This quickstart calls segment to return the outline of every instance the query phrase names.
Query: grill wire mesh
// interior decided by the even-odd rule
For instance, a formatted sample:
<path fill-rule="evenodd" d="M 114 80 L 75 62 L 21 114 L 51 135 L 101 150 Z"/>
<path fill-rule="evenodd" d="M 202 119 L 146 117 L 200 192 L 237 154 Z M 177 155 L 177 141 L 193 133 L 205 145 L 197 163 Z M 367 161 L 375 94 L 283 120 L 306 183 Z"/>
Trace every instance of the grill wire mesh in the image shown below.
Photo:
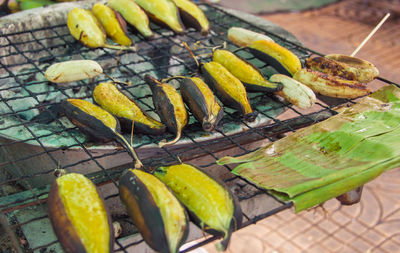
<path fill-rule="evenodd" d="M 212 36 L 204 37 L 190 28 L 184 36 L 177 36 L 161 27 L 152 24 L 152 30 L 161 36 L 153 40 L 146 41 L 140 35 L 129 33 L 136 42 L 137 53 L 111 51 L 107 49 L 89 49 L 84 47 L 71 37 L 65 25 L 57 25 L 18 33 L 0 34 L 0 49 L 7 53 L 3 57 L 17 57 L 19 62 L 10 64 L 0 58 L 0 102 L 7 112 L 1 114 L 0 131 L 23 128 L 27 132 L 22 139 L 10 140 L 2 139 L 1 145 L 2 151 L 1 171 L 9 171 L 10 167 L 14 170 L 0 181 L 0 186 L 12 185 L 13 192 L 0 194 L 0 209 L 7 219 L 11 229 L 21 241 L 29 235 L 23 233 L 42 222 L 49 222 L 45 210 L 37 215 L 26 215 L 21 219 L 18 214 L 38 209 L 46 210 L 45 202 L 49 191 L 49 184 L 37 187 L 31 183 L 47 178 L 51 178 L 55 168 L 69 170 L 92 162 L 97 170 L 86 175 L 98 185 L 101 192 L 106 192 L 105 200 L 110 209 L 113 220 L 119 221 L 125 230 L 120 238 L 128 237 L 136 232 L 119 201 L 117 182 L 122 171 L 133 164 L 127 164 L 111 168 L 105 166 L 103 161 L 126 155 L 123 149 L 111 149 L 100 154 L 90 150 L 89 145 L 75 134 L 78 130 L 74 127 L 66 127 L 53 109 L 60 103 L 60 99 L 43 102 L 42 96 L 47 96 L 49 91 L 37 91 L 35 87 L 47 85 L 63 99 L 73 96 L 85 99 L 91 98 L 91 91 L 98 82 L 108 80 L 105 76 L 93 81 L 82 81 L 65 86 L 52 84 L 43 79 L 36 79 L 38 75 L 43 75 L 46 66 L 52 63 L 69 59 L 83 58 L 97 60 L 103 67 L 105 72 L 119 80 L 132 82 L 132 86 L 120 86 L 123 90 L 137 101 L 143 109 L 150 113 L 154 111 L 150 93 L 144 93 L 139 96 L 132 91 L 146 85 L 142 78 L 147 72 L 161 78 L 172 77 L 171 69 L 175 68 L 187 75 L 196 74 L 198 67 L 181 44 L 182 40 L 187 42 L 202 62 L 210 61 L 210 47 L 219 45 L 226 41 L 226 31 L 233 25 L 239 26 L 267 34 L 277 42 L 297 54 L 302 61 L 311 54 L 320 54 L 285 39 L 276 34 L 266 31 L 224 11 L 209 5 L 202 5 L 211 24 Z M 238 198 L 242 206 L 244 202 L 267 198 L 269 205 L 257 211 L 244 209 L 244 227 L 255 223 L 259 220 L 291 207 L 292 203 L 286 203 L 276 200 L 265 191 L 257 188 L 240 178 L 229 173 L 231 168 L 227 166 L 215 166 L 221 150 L 232 148 L 230 155 L 242 155 L 254 150 L 247 143 L 265 139 L 272 142 L 283 134 L 325 119 L 336 113 L 331 108 L 342 103 L 355 103 L 350 100 L 340 100 L 335 103 L 317 102 L 312 112 L 302 112 L 268 94 L 257 93 L 250 96 L 252 101 L 273 100 L 273 106 L 265 110 L 258 110 L 261 115 L 271 120 L 268 124 L 254 127 L 240 120 L 233 111 L 226 110 L 222 124 L 237 122 L 245 125 L 248 129 L 239 134 L 228 135 L 222 130 L 217 130 L 221 138 L 202 143 L 191 133 L 201 127 L 193 121 L 183 132 L 183 136 L 191 143 L 183 149 L 163 148 L 154 155 L 143 159 L 145 166 L 151 168 L 195 158 L 200 161 L 199 167 L 206 171 L 225 170 L 217 173 Z M 32 111 L 47 112 L 57 130 L 53 129 L 51 133 L 39 134 L 34 126 L 38 123 L 38 118 L 26 118 Z M 55 238 L 36 242 L 27 242 L 20 245 L 24 250 L 42 252 L 52 248 L 59 241 Z M 32 160 L 41 157 L 46 158 L 49 164 L 46 168 L 30 173 L 20 168 Z M 47 138 L 60 134 L 73 139 L 73 144 L 54 148 L 46 145 Z M 58 153 L 80 148 L 87 156 L 69 160 L 60 164 Z M 121 239 L 116 239 L 116 251 L 126 252 L 133 246 L 144 243 L 140 236 L 126 243 Z M 138 137 L 143 139 L 135 148 L 140 153 L 141 148 L 152 143 L 157 143 L 166 137 L 171 138 L 171 133 L 160 137 L 152 136 Z M 33 144 L 39 147 L 33 152 L 24 151 L 23 155 L 15 156 L 7 151 L 14 146 L 20 146 L 25 144 Z M 256 64 L 263 73 L 274 73 L 268 65 L 257 61 L 243 49 L 238 50 L 249 60 Z M 18 110 L 14 105 L 24 98 L 31 98 L 33 106 Z M 294 115 L 287 119 L 281 120 L 276 117 L 276 111 L 289 111 Z M 212 235 L 185 250 L 193 249 L 218 238 Z M 5 126 L 3 121 L 10 117 L 14 117 L 16 122 Z M 32 39 L 23 41 L 17 39 L 26 35 Z M 46 44 L 50 39 L 55 41 L 50 47 Z M 380 82 L 393 83 L 380 77 Z M 228 47 L 235 50 L 235 46 L 228 43 Z M 14 92 L 15 96 L 3 96 Z M 13 85 L 3 85 L 12 81 Z M 44 30 L 47 37 L 42 36 Z"/>

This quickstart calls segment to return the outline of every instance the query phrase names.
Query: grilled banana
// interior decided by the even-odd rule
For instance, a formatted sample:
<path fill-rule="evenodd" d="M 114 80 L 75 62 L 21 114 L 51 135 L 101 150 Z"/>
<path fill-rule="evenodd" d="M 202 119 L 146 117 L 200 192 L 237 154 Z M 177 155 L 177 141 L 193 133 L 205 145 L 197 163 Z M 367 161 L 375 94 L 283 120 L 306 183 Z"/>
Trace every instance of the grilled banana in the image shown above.
<path fill-rule="evenodd" d="M 162 147 L 166 145 L 171 145 L 175 143 L 180 139 L 182 130 L 188 123 L 188 114 L 185 107 L 183 100 L 181 96 L 176 90 L 173 86 L 166 83 L 162 83 L 146 73 L 145 78 L 146 83 L 150 86 L 153 94 L 153 101 L 156 110 L 161 120 L 166 126 L 168 130 L 177 135 L 173 140 L 169 142 L 163 141 L 159 143 L 159 146 Z"/>
<path fill-rule="evenodd" d="M 79 99 L 68 99 L 62 102 L 62 106 L 68 119 L 84 133 L 94 139 L 106 142 L 106 141 L 115 140 L 121 143 L 132 157 L 136 160 L 135 167 L 142 167 L 142 164 L 133 148 L 119 132 L 120 128 L 119 121 L 112 115 L 98 106 L 95 105 L 87 101 Z"/>
<path fill-rule="evenodd" d="M 136 4 L 134 0 L 107 0 L 108 5 L 113 9 L 121 14 L 124 19 L 138 31 L 146 38 L 151 38 L 154 36 L 152 31 L 149 26 L 149 21 L 148 17 L 144 11 Z"/>
<path fill-rule="evenodd" d="M 225 250 L 227 248 L 232 232 L 241 226 L 242 214 L 239 204 L 235 200 L 230 192 L 223 186 L 200 170 L 193 166 L 188 164 L 181 164 L 165 167 L 161 167 L 157 168 L 154 174 L 170 188 L 187 209 L 194 222 L 202 229 L 213 234 L 222 235 L 223 239 L 221 243 L 216 246 L 221 250 Z"/>
<path fill-rule="evenodd" d="M 272 41 L 261 40 L 251 43 L 248 47 L 252 54 L 259 59 L 269 64 L 276 69 L 279 73 L 291 76 L 299 70 L 301 69 L 301 63 L 298 57 L 293 53 L 289 50 Z"/>
<path fill-rule="evenodd" d="M 353 73 L 357 77 L 353 80 L 356 80 L 360 82 L 365 83 L 372 81 L 374 79 L 379 76 L 379 72 L 377 68 L 371 63 L 365 60 L 359 58 L 338 54 L 331 54 L 324 56 L 327 58 L 335 61 L 340 63 L 348 72 Z"/>
<path fill-rule="evenodd" d="M 91 11 L 79 8 L 74 8 L 68 13 L 67 24 L 70 33 L 75 39 L 79 41 L 84 45 L 90 48 L 95 48 L 104 47 L 113 49 L 124 50 L 134 50 L 134 48 L 123 46 L 111 45 L 106 42 L 106 35 L 100 23 Z"/>
<path fill-rule="evenodd" d="M 261 40 L 271 41 L 273 42 L 272 38 L 266 35 L 254 32 L 250 30 L 239 27 L 232 27 L 228 29 L 228 31 L 227 35 L 229 40 L 236 45 L 240 47 L 245 47 L 249 46 L 256 41 Z"/>
<path fill-rule="evenodd" d="M 202 125 L 203 130 L 208 131 L 212 131 L 216 127 L 223 116 L 223 109 L 217 101 L 214 94 L 203 80 L 197 77 L 193 77 L 191 78 L 185 78 L 180 87 L 181 93 L 184 100 L 195 117 Z"/>
<path fill-rule="evenodd" d="M 127 209 L 128 213 L 131 218 L 146 242 L 153 250 L 163 253 L 174 253 L 178 252 L 179 248 L 186 238 L 188 233 L 188 218 L 185 209 L 167 186 L 154 176 L 148 173 L 135 169 L 130 169 L 123 174 L 119 182 L 119 187 L 120 197 Z"/>
<path fill-rule="evenodd" d="M 245 88 L 241 81 L 233 75 L 223 66 L 219 63 L 214 61 L 203 64 L 201 67 L 201 71 L 204 77 L 207 84 L 213 89 L 217 96 L 225 106 L 238 110 L 241 115 L 245 120 L 250 122 L 254 121 L 258 113 L 252 109 L 249 101 L 247 95 Z"/>
<path fill-rule="evenodd" d="M 176 33 L 178 34 L 182 34 L 185 32 L 179 13 L 178 9 L 174 2 L 170 0 L 134 0 L 140 7 L 144 9 L 144 10 L 152 20 L 165 26 L 168 27 Z"/>
<path fill-rule="evenodd" d="M 364 84 L 354 81 L 344 79 L 334 76 L 329 75 L 316 71 L 309 69 L 304 68 L 294 74 L 293 78 L 298 81 L 310 87 L 313 91 L 322 95 L 333 97 L 351 99 L 370 94 L 370 89 Z"/>
<path fill-rule="evenodd" d="M 177 6 L 179 10 L 181 17 L 186 26 L 187 25 L 193 27 L 201 32 L 202 35 L 207 35 L 209 32 L 210 27 L 208 19 L 200 8 L 190 0 L 172 0 Z"/>
<path fill-rule="evenodd" d="M 62 176 L 58 178 L 52 183 L 49 194 L 48 199 L 49 217 L 54 230 L 65 252 L 75 253 L 76 252 L 113 252 L 113 230 L 111 218 L 107 212 L 103 199 L 100 197 L 95 185 L 87 178 L 81 174 L 71 173 Z"/>
<path fill-rule="evenodd" d="M 97 76 L 103 73 L 103 69 L 97 62 L 90 60 L 73 60 L 69 61 L 61 62 L 53 64 L 46 69 L 45 74 L 46 79 L 52 82 L 57 83 L 61 83 L 77 81 L 92 78 Z"/>
<path fill-rule="evenodd" d="M 106 34 L 116 43 L 123 45 L 128 46 L 132 45 L 132 41 L 126 34 L 126 22 L 122 18 L 119 13 L 114 11 L 109 7 L 100 3 L 96 3 L 93 7 L 92 10 L 93 13 L 100 22 L 105 30 Z"/>
<path fill-rule="evenodd" d="M 109 112 L 118 118 L 121 124 L 123 130 L 130 133 L 133 124 L 135 132 L 153 135 L 159 135 L 165 132 L 165 125 L 149 116 L 149 115 L 142 110 L 134 100 L 130 99 L 126 96 L 118 89 L 114 83 L 110 82 L 101 83 L 95 87 L 93 93 L 93 97 L 96 103 Z"/>
<path fill-rule="evenodd" d="M 243 83 L 247 91 L 262 92 L 271 92 L 283 89 L 281 83 L 274 83 L 267 80 L 257 68 L 248 62 L 229 51 L 220 49 L 213 52 L 213 61 L 219 63 L 223 66 Z"/>
<path fill-rule="evenodd" d="M 283 89 L 280 91 L 274 93 L 284 98 L 285 100 L 302 109 L 307 109 L 311 107 L 315 104 L 316 98 L 315 94 L 310 88 L 306 86 L 292 78 L 282 74 L 274 74 L 269 79 L 271 82 L 280 83 L 283 85 Z"/>

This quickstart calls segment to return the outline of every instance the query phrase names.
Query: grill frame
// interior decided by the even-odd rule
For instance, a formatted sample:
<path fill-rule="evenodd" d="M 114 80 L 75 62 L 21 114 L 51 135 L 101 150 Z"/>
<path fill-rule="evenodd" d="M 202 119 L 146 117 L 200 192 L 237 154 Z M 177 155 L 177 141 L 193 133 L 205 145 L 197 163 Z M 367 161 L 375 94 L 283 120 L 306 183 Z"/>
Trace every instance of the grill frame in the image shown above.
<path fill-rule="evenodd" d="M 271 123 L 255 128 L 248 125 L 249 130 L 236 136 L 230 136 L 220 132 L 224 140 L 231 144 L 227 146 L 237 148 L 236 155 L 240 155 L 253 151 L 247 143 L 262 139 L 273 141 L 284 134 L 327 118 L 336 113 L 333 109 L 335 105 L 357 102 L 350 100 L 337 100 L 332 103 L 318 103 L 319 110 L 309 113 L 303 113 L 290 105 L 279 102 L 286 110 L 290 110 L 299 116 L 283 120 L 271 116 Z M 0 185 L 17 183 L 26 185 L 27 190 L 23 190 L 11 195 L 0 198 L 0 210 L 8 216 L 9 221 L 13 222 L 13 212 L 33 207 L 43 207 L 49 188 L 48 186 L 40 188 L 31 187 L 27 180 L 34 176 L 39 177 L 51 174 L 55 169 L 49 169 L 34 175 L 23 175 L 0 182 Z M 93 156 L 83 143 L 78 141 L 77 147 L 82 149 L 89 156 L 88 160 L 95 162 L 101 170 L 88 175 L 99 187 L 111 185 L 117 186 L 118 175 L 128 166 L 122 166 L 110 169 L 103 166 L 99 161 L 100 159 L 110 157 L 125 153 L 124 151 L 118 150 L 99 156 Z M 321 54 L 257 26 L 253 23 L 234 15 L 230 12 L 210 5 L 202 5 L 214 10 L 219 13 L 233 19 L 239 20 L 243 27 L 267 34 L 293 51 L 300 51 L 320 55 Z M 259 220 L 291 207 L 291 202 L 285 203 L 274 199 L 277 206 L 258 214 L 244 214 L 245 221 L 242 228 L 255 223 Z M 236 180 L 248 187 L 254 188 L 251 194 L 240 197 L 241 202 L 254 199 L 258 196 L 263 195 L 273 198 L 265 190 L 259 189 L 242 179 L 231 175 L 231 177 L 223 178 L 225 183 L 230 186 L 234 185 Z M 216 153 L 228 147 L 213 149 L 216 143 L 207 144 L 199 143 L 194 139 L 190 140 L 196 147 L 191 153 L 197 153 L 196 149 L 203 151 L 205 155 L 212 159 L 217 160 Z M 43 155 L 49 158 L 55 168 L 59 165 L 57 159 L 52 155 L 54 151 L 45 146 L 35 133 L 31 132 L 34 140 L 38 142 L 39 146 L 43 150 L 41 154 L 35 154 L 34 157 Z M 184 161 L 194 157 L 185 156 L 183 151 L 166 148 L 162 151 L 171 159 L 165 163 L 179 162 L 180 159 Z M 22 226 L 47 218 L 47 214 L 22 222 L 16 220 L 15 224 L 9 226 L 20 236 L 22 232 Z M 10 42 L 9 37 L 22 34 L 24 32 L 13 34 L 0 34 L 0 39 L 6 37 L 15 50 L 15 55 L 26 57 L 27 54 L 36 52 L 22 51 L 18 49 L 19 43 Z M 120 240 L 116 240 L 118 247 L 115 251 L 123 251 L 138 244 L 143 244 L 142 239 L 125 245 Z M 198 247 L 218 238 L 212 236 L 183 251 L 185 252 Z M 34 251 L 53 246 L 58 241 L 51 241 L 39 246 L 26 249 Z M 5 67 L 4 63 L 0 61 L 0 69 L 6 69 L 10 76 L 19 81 L 21 75 L 15 75 L 13 71 L 8 71 L 12 66 Z M 17 159 L 2 163 L 0 167 L 16 164 L 21 161 Z M 78 43 L 74 41 L 66 39 L 65 43 L 74 49 Z M 61 167 L 67 169 L 87 161 L 83 160 Z M 114 193 L 105 197 L 106 201 L 118 199 L 118 195 Z M 201 168 L 206 170 L 216 164 L 212 162 L 200 165 Z M 155 33 L 161 33 L 166 32 L 163 28 L 155 26 Z M 226 30 L 231 24 L 226 22 L 218 24 Z M 21 125 L 30 131 L 29 122 L 22 121 Z M 174 34 L 166 39 L 178 46 L 174 39 Z M 390 84 L 394 83 L 382 78 L 378 78 L 379 81 Z M 13 114 L 18 114 L 7 102 L 13 100 L 7 100 L 6 105 L 8 105 Z M 146 43 L 158 46 L 157 39 Z M 155 164 L 163 162 L 165 158 L 153 160 Z M 182 62 L 189 69 L 193 68 L 191 63 Z M 16 142 L 9 144 L 1 144 L 2 149 L 8 145 L 14 145 Z M 37 71 L 42 72 L 43 70 L 33 63 Z M 150 139 L 157 143 L 162 137 Z M 39 39 L 44 51 L 49 51 Z M 87 48 L 79 47 L 84 52 L 90 52 Z M 62 152 L 65 147 L 60 147 L 55 150 Z M 136 36 L 134 40 L 141 41 L 141 36 Z M 228 174 L 231 168 L 224 166 Z M 21 143 L 29 142 L 28 138 L 21 141 Z M 236 116 L 232 115 L 227 115 L 232 120 Z M 190 30 L 190 35 L 197 34 Z M 142 52 L 144 59 L 148 56 Z M 269 113 L 263 112 L 267 118 Z M 29 94 L 34 98 L 38 95 Z M 210 21 L 216 25 L 216 20 Z M 33 157 L 23 157 L 28 160 Z M 0 44 L 0 48 L 4 48 L 4 45 Z M 19 85 L 24 86 L 22 80 Z M 55 114 L 53 119 L 58 120 Z M 151 162 L 146 164 L 151 167 Z M 35 31 L 31 31 L 34 37 Z M 135 73 L 139 76 L 143 73 Z M 55 30 L 60 26 L 55 26 Z M 111 54 L 106 50 L 106 54 Z M 5 102 L 2 98 L 0 102 Z M 119 220 L 127 219 L 123 217 Z M 29 89 L 23 88 L 29 92 Z"/>

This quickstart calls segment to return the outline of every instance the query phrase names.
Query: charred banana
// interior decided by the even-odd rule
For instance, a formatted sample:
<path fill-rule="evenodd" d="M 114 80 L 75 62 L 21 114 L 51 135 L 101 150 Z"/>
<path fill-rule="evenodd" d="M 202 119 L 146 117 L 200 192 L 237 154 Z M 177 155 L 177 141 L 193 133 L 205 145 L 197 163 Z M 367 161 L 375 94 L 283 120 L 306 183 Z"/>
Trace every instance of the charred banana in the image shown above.
<path fill-rule="evenodd" d="M 214 91 L 223 104 L 228 107 L 238 110 L 241 115 L 245 120 L 250 122 L 254 121 L 257 115 L 257 112 L 252 110 L 251 106 L 249 102 L 245 88 L 241 81 L 233 75 L 224 67 L 220 64 L 216 62 L 209 62 L 201 65 L 201 71 L 204 77 L 206 82 Z"/>
<path fill-rule="evenodd" d="M 188 218 L 184 208 L 173 194 L 167 187 L 167 186 L 154 176 L 148 173 L 134 169 L 130 169 L 124 173 L 119 182 L 119 187 L 120 197 L 126 208 L 134 224 L 142 235 L 147 244 L 155 251 L 165 253 L 174 253 L 178 252 L 179 248 L 186 239 L 188 232 Z"/>
<path fill-rule="evenodd" d="M 140 7 L 144 9 L 144 10 L 152 20 L 165 26 L 168 27 L 176 33 L 178 34 L 182 34 L 185 32 L 179 13 L 178 9 L 173 1 L 169 0 L 134 0 Z"/>
<path fill-rule="evenodd" d="M 203 80 L 197 77 L 190 78 L 185 78 L 181 83 L 180 88 L 182 96 L 185 102 L 194 116 L 202 125 L 203 130 L 208 131 L 212 131 L 216 127 L 223 116 L 223 109 L 217 101 L 214 94 Z"/>
<path fill-rule="evenodd" d="M 120 14 L 114 11 L 109 7 L 100 3 L 97 3 L 93 6 L 92 11 L 93 13 L 100 22 L 104 29 L 107 35 L 116 43 L 126 46 L 131 46 L 132 42 L 130 38 L 125 34 L 127 33 L 126 28 L 126 21 L 122 18 Z"/>
<path fill-rule="evenodd" d="M 298 81 L 308 86 L 315 92 L 325 96 L 351 99 L 370 94 L 370 89 L 364 84 L 355 81 L 343 79 L 338 77 L 329 75 L 316 71 L 309 69 L 304 68 L 294 74 L 293 78 Z"/>
<path fill-rule="evenodd" d="M 152 31 L 149 26 L 149 21 L 148 17 L 144 11 L 137 5 L 134 0 L 107 0 L 108 5 L 113 9 L 121 14 L 124 19 L 138 31 L 146 38 L 151 38 L 154 36 Z"/>
<path fill-rule="evenodd" d="M 126 96 L 118 89 L 114 83 L 110 82 L 101 83 L 94 88 L 93 95 L 94 101 L 104 109 L 112 114 L 118 118 L 120 123 L 123 130 L 127 132 L 131 132 L 132 124 L 134 127 L 134 131 L 140 133 L 152 135 L 159 135 L 165 132 L 166 128 L 165 125 L 149 116 L 149 115 L 142 110 L 134 100 L 130 99 Z"/>
<path fill-rule="evenodd" d="M 227 248 L 232 232 L 241 226 L 242 215 L 240 205 L 235 200 L 230 192 L 223 186 L 200 170 L 189 164 L 181 164 L 165 167 L 161 167 L 157 168 L 154 174 L 170 188 L 187 209 L 194 222 L 202 229 L 213 234 L 221 235 L 224 239 L 218 246 L 219 249 L 224 250 Z"/>
<path fill-rule="evenodd" d="M 188 123 L 188 114 L 185 107 L 183 100 L 181 96 L 176 90 L 173 86 L 166 83 L 162 83 L 151 76 L 147 74 L 145 78 L 146 83 L 150 86 L 153 94 L 153 101 L 156 110 L 161 120 L 166 126 L 168 130 L 177 135 L 173 140 L 169 142 L 163 141 L 159 143 L 159 146 L 162 147 L 166 145 L 171 145 L 175 143 L 180 139 L 182 130 Z"/>
<path fill-rule="evenodd" d="M 276 83 L 268 81 L 257 68 L 248 62 L 229 51 L 220 49 L 213 52 L 213 61 L 219 63 L 223 66 L 243 83 L 247 91 L 262 92 L 270 92 L 277 91 L 282 89 L 282 85 L 280 83 Z"/>
<path fill-rule="evenodd" d="M 122 46 L 112 45 L 106 43 L 106 35 L 100 23 L 91 11 L 79 8 L 74 8 L 68 13 L 67 24 L 70 33 L 75 39 L 79 41 L 84 45 L 90 48 L 95 48 L 104 47 L 113 49 L 124 50 L 134 50 L 134 48 Z"/>
<path fill-rule="evenodd" d="M 180 16 L 185 24 L 186 25 L 193 27 L 197 30 L 201 32 L 202 35 L 207 35 L 209 32 L 210 27 L 209 22 L 203 11 L 195 4 L 192 1 L 188 0 L 171 0 L 175 3 L 179 10 L 180 14 Z"/>
<path fill-rule="evenodd" d="M 252 54 L 259 59 L 269 64 L 276 69 L 279 73 L 291 76 L 299 70 L 301 69 L 301 63 L 298 57 L 293 53 L 289 50 L 272 41 L 261 40 L 251 43 L 248 47 Z"/>
<path fill-rule="evenodd" d="M 103 69 L 97 62 L 90 60 L 73 60 L 69 61 L 61 62 L 53 64 L 46 69 L 45 74 L 46 79 L 52 82 L 57 83 L 61 83 L 77 81 L 92 78 L 97 76 L 103 73 Z"/>
<path fill-rule="evenodd" d="M 107 212 L 103 199 L 99 195 L 95 185 L 83 175 L 74 173 L 69 173 L 58 178 L 52 183 L 48 197 L 49 217 L 54 230 L 64 250 L 71 253 L 80 252 L 113 252 L 114 235 L 111 218 Z"/>
<path fill-rule="evenodd" d="M 345 55 L 337 54 L 330 54 L 325 56 L 327 58 L 335 61 L 340 63 L 348 72 L 352 73 L 357 77 L 353 80 L 356 80 L 360 82 L 365 83 L 372 81 L 374 79 L 379 76 L 379 72 L 377 68 L 371 63 L 365 60 L 358 58 Z"/>
<path fill-rule="evenodd" d="M 111 140 L 115 140 L 121 143 L 127 150 L 130 155 L 136 160 L 135 167 L 142 167 L 142 164 L 133 148 L 119 132 L 120 128 L 119 121 L 109 113 L 101 108 L 87 101 L 79 99 L 68 99 L 62 102 L 62 106 L 68 119 L 84 133 L 94 139 L 106 142 Z"/>
<path fill-rule="evenodd" d="M 250 30 L 239 27 L 230 27 L 227 34 L 229 40 L 236 45 L 240 47 L 245 47 L 249 46 L 256 41 L 263 40 L 270 41 L 274 42 L 273 41 L 269 36 L 262 34 L 254 32 Z"/>
<path fill-rule="evenodd" d="M 299 82 L 292 78 L 282 74 L 274 74 L 268 79 L 272 82 L 280 83 L 283 85 L 283 89 L 280 91 L 274 93 L 284 98 L 285 100 L 302 109 L 307 109 L 311 107 L 315 104 L 316 97 L 313 91 L 308 87 Z"/>

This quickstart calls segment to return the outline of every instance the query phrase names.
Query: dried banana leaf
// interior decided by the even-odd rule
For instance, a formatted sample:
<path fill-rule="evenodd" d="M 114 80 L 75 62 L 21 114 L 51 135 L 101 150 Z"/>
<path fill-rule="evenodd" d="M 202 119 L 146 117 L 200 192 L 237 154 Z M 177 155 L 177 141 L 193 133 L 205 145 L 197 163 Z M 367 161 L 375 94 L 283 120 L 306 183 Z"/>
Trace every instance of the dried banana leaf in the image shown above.
<path fill-rule="evenodd" d="M 400 103 L 400 89 L 395 87 L 387 86 L 368 97 L 349 107 L 337 108 L 338 114 L 322 122 L 301 130 L 287 137 L 240 157 L 224 157 L 218 160 L 218 164 L 238 164 L 233 171 L 234 174 L 241 176 L 261 187 L 270 190 L 272 194 L 285 201 L 291 200 L 295 205 L 296 212 L 309 208 L 362 185 L 386 171 L 400 166 Z"/>

